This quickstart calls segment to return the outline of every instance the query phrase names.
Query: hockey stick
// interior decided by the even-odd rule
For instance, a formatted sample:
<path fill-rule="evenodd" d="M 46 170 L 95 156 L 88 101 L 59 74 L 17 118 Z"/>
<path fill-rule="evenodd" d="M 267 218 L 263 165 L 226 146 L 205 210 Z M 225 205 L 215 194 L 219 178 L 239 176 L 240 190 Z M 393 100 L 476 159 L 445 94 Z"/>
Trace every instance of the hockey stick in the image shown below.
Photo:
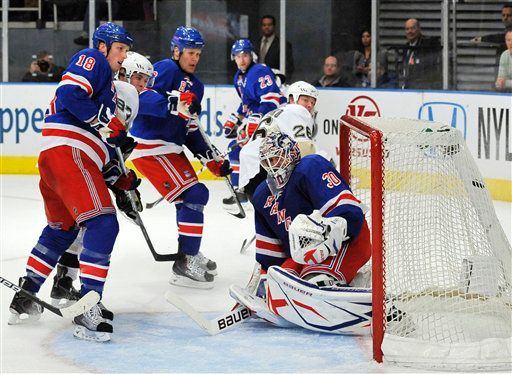
<path fill-rule="evenodd" d="M 186 314 L 200 327 L 211 335 L 215 335 L 241 325 L 241 324 L 254 315 L 250 309 L 243 305 L 237 302 L 231 310 L 211 320 L 204 318 L 196 309 L 175 293 L 169 291 L 164 295 L 167 301 Z M 261 270 L 261 266 L 259 263 L 255 263 L 251 277 L 246 287 L 249 292 L 254 293 L 259 283 Z"/>
<path fill-rule="evenodd" d="M 251 245 L 255 240 L 256 239 L 256 235 L 254 235 L 249 241 L 246 237 L 243 242 L 240 251 L 240 253 L 245 253 L 245 252 Z"/>
<path fill-rule="evenodd" d="M 90 291 L 75 303 L 69 306 L 63 308 L 59 308 L 47 303 L 36 296 L 0 276 L 0 283 L 11 289 L 15 292 L 21 294 L 25 297 L 42 306 L 52 312 L 64 318 L 71 319 L 88 311 L 89 310 L 100 301 L 100 295 L 95 291 Z"/>
<path fill-rule="evenodd" d="M 224 179 L 232 196 L 233 196 L 238 207 L 238 213 L 227 212 L 238 218 L 242 219 L 246 217 L 245 211 L 240 202 L 232 184 L 229 178 L 225 175 Z M 209 138 L 204 131 L 204 130 L 199 122 L 198 126 L 198 130 L 203 138 L 208 147 L 212 150 L 214 157 L 215 161 L 219 161 L 222 157 L 222 155 L 219 151 L 211 142 Z"/>
<path fill-rule="evenodd" d="M 180 258 L 181 258 L 182 254 L 181 253 L 165 254 L 161 254 L 157 253 L 150 239 L 146 229 L 143 223 L 137 208 L 135 191 L 131 190 L 132 191 L 124 191 L 129 199 L 133 209 L 135 216 L 135 222 L 140 228 L 142 232 L 148 246 L 156 262 L 175 261 Z M 116 152 L 118 157 L 120 161 L 122 171 L 126 175 L 128 173 L 120 147 L 116 147 Z"/>
<path fill-rule="evenodd" d="M 146 209 L 151 209 L 155 206 L 162 202 L 164 199 L 164 197 L 163 196 L 151 203 L 146 203 Z M 206 169 L 206 166 L 204 164 L 196 173 L 197 177 L 198 176 Z"/>
<path fill-rule="evenodd" d="M 247 307 L 240 305 L 230 311 L 211 320 L 209 320 L 204 317 L 194 308 L 182 298 L 176 294 L 168 290 L 165 295 L 167 301 L 186 314 L 200 327 L 211 335 L 215 335 L 233 328 L 236 327 L 248 319 L 252 317 L 252 312 Z"/>

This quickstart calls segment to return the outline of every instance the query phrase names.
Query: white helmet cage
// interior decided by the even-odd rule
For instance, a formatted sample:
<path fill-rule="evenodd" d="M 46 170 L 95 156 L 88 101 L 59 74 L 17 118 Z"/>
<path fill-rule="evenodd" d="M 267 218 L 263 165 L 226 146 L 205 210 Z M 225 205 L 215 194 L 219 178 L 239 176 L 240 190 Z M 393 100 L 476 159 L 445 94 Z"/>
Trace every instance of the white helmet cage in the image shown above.
<path fill-rule="evenodd" d="M 297 143 L 292 138 L 285 134 L 280 132 L 270 132 L 262 141 L 259 151 L 261 165 L 268 174 L 267 181 L 272 193 L 276 195 L 282 190 L 288 181 L 296 165 L 300 160 L 300 151 Z"/>
<path fill-rule="evenodd" d="M 133 73 L 139 73 L 144 74 L 151 78 L 152 78 L 153 74 L 153 66 L 149 60 L 145 57 L 137 52 L 129 51 L 127 54 L 127 58 L 123 61 L 122 66 L 125 70 L 127 79 L 130 79 Z"/>
<path fill-rule="evenodd" d="M 311 98 L 318 99 L 318 90 L 312 85 L 304 81 L 297 81 L 289 86 L 287 92 L 287 97 L 292 96 L 295 104 L 301 95 L 308 96 L 313 97 Z"/>

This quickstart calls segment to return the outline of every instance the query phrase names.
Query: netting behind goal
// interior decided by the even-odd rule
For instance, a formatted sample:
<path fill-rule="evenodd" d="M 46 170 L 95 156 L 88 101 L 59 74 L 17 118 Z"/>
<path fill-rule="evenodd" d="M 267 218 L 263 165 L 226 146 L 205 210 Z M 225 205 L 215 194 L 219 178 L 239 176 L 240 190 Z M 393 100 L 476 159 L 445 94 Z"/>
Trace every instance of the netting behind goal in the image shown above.
<path fill-rule="evenodd" d="M 372 265 L 374 357 L 399 364 L 433 368 L 475 370 L 511 368 L 512 319 L 511 308 L 511 248 L 497 219 L 488 191 L 460 132 L 443 124 L 407 119 L 364 118 L 343 116 L 340 139 L 340 162 L 342 175 L 348 180 L 356 196 L 371 208 L 367 216 L 372 232 Z"/>

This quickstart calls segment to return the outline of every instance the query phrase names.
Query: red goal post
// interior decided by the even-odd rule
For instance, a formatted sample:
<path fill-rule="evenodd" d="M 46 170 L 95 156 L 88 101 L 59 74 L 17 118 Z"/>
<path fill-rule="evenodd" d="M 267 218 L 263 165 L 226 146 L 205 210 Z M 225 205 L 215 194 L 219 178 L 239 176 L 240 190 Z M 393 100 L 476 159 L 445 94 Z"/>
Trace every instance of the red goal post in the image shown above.
<path fill-rule="evenodd" d="M 427 368 L 478 370 L 511 369 L 512 320 L 511 297 L 511 248 L 495 214 L 493 205 L 482 177 L 459 131 L 443 124 L 419 120 L 380 118 L 360 118 L 343 114 L 340 125 L 340 172 L 358 198 L 371 209 L 366 216 L 371 230 L 372 250 L 373 356 L 376 361 Z"/>

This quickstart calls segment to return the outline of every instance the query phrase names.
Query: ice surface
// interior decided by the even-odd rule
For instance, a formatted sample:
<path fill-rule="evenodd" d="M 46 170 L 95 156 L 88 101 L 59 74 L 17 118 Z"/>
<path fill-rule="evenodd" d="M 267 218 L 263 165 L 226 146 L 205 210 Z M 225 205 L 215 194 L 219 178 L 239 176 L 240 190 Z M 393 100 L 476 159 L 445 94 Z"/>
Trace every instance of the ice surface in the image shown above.
<path fill-rule="evenodd" d="M 216 336 L 209 336 L 184 315 L 165 301 L 164 295 L 169 286 L 170 263 L 155 263 L 148 249 L 139 228 L 120 216 L 121 231 L 115 246 L 104 296 L 104 304 L 116 314 L 112 341 L 104 344 L 79 341 L 72 337 L 72 326 L 70 322 L 45 311 L 40 321 L 32 325 L 7 326 L 8 306 L 14 293 L 6 287 L 0 287 L 0 372 L 253 372 L 413 372 L 412 369 L 376 364 L 371 360 L 371 338 L 335 336 L 310 332 L 301 329 L 283 330 L 252 319 L 239 328 Z M 227 292 L 230 284 L 246 285 L 252 271 L 254 260 L 254 245 L 243 255 L 239 253 L 242 241 L 253 236 L 252 211 L 244 221 L 228 215 L 221 209 L 221 199 L 229 194 L 223 182 L 207 182 L 210 192 L 210 202 L 205 211 L 206 218 L 202 251 L 218 263 L 218 274 L 214 290 L 195 290 L 173 287 L 173 290 L 210 318 L 230 309 L 233 303 Z M 24 273 L 25 262 L 45 223 L 43 206 L 38 189 L 38 178 L 34 176 L 0 176 L 0 275 L 13 282 Z M 144 211 L 141 216 L 158 253 L 170 253 L 176 250 L 175 210 L 172 205 L 162 203 L 153 209 Z M 511 203 L 495 202 L 497 212 L 509 240 L 511 235 Z M 159 197 L 145 179 L 140 190 L 145 203 L 153 201 Z M 51 283 L 49 279 L 38 295 L 48 301 Z"/>

